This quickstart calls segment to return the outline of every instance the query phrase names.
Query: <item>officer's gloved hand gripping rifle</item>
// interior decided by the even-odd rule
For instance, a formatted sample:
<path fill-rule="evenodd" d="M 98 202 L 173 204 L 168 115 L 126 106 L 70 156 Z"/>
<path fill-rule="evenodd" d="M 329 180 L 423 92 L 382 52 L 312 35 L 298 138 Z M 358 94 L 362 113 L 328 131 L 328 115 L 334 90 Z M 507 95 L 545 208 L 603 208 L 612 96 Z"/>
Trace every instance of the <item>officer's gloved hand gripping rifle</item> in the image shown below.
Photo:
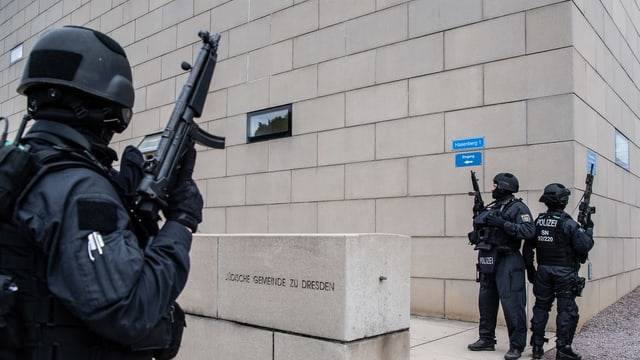
<path fill-rule="evenodd" d="M 480 190 L 477 178 L 475 172 L 471 169 L 471 178 L 473 189 L 474 191 L 468 193 L 469 196 L 474 196 L 473 214 L 474 222 L 474 229 L 468 235 L 469 240 L 470 244 L 476 246 L 475 250 L 479 250 L 478 246 L 481 241 L 480 237 L 477 230 L 476 218 L 485 210 L 485 206 Z"/>
<path fill-rule="evenodd" d="M 592 193 L 592 187 L 594 179 L 594 173 L 593 175 L 594 165 L 591 163 L 590 172 L 586 175 L 585 186 L 585 190 L 579 205 L 579 212 L 577 217 L 577 221 L 591 239 L 593 239 L 593 234 L 594 224 L 590 216 L 596 212 L 596 208 L 590 205 L 590 200 Z M 578 259 L 580 263 L 585 263 L 588 258 L 588 254 L 583 254 Z M 578 269 L 579 265 L 577 265 Z"/>
<path fill-rule="evenodd" d="M 194 147 L 195 143 L 212 148 L 221 149 L 225 148 L 225 138 L 210 134 L 198 127 L 193 119 L 201 116 L 217 60 L 217 51 L 220 34 L 211 35 L 205 31 L 199 31 L 198 36 L 202 39 L 203 45 L 193 66 L 185 62 L 181 64 L 182 69 L 191 71 L 188 78 L 180 93 L 168 123 L 161 135 L 157 148 L 152 156 L 146 159 L 143 168 L 144 174 L 137 188 L 138 197 L 136 201 L 135 212 L 141 222 L 148 224 L 155 224 L 159 219 L 159 209 L 166 209 L 171 191 L 177 186 L 176 182 L 179 180 L 183 159 L 188 152 L 190 157 L 195 155 Z"/>

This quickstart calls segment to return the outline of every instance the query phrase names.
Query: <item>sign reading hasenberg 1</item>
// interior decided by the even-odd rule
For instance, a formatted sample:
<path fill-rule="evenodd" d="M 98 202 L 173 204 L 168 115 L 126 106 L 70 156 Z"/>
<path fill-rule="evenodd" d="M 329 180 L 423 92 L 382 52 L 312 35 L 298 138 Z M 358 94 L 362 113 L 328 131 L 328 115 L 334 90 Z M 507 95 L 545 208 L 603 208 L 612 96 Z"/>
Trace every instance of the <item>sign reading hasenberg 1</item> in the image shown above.
<path fill-rule="evenodd" d="M 465 150 L 471 149 L 484 148 L 484 137 L 475 137 L 477 138 L 456 139 L 452 140 L 452 151 Z"/>

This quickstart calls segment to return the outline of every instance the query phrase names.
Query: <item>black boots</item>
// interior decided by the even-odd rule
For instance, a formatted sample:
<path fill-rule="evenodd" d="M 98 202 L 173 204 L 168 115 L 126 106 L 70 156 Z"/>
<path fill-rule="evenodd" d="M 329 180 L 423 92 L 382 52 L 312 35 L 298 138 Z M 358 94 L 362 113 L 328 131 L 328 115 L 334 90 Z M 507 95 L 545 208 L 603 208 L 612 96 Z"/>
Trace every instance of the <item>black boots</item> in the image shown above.
<path fill-rule="evenodd" d="M 468 349 L 472 351 L 494 351 L 495 349 L 495 340 L 490 340 L 482 339 L 482 338 L 473 343 L 468 345 Z"/>
<path fill-rule="evenodd" d="M 504 359 L 507 360 L 513 360 L 517 359 L 521 357 L 521 351 L 515 348 L 511 347 L 508 352 L 504 355 Z"/>
<path fill-rule="evenodd" d="M 533 334 L 531 338 L 530 343 L 531 346 L 532 344 L 532 355 L 533 359 L 541 359 L 544 355 L 544 353 L 543 344 L 548 342 L 550 340 L 542 336 Z"/>
<path fill-rule="evenodd" d="M 541 345 L 533 345 L 532 348 L 532 353 L 533 359 L 542 359 L 542 358 L 544 354 L 543 346 Z"/>
<path fill-rule="evenodd" d="M 557 348 L 556 355 L 556 360 L 581 360 L 582 356 L 578 353 L 574 352 L 570 345 L 568 345 Z"/>

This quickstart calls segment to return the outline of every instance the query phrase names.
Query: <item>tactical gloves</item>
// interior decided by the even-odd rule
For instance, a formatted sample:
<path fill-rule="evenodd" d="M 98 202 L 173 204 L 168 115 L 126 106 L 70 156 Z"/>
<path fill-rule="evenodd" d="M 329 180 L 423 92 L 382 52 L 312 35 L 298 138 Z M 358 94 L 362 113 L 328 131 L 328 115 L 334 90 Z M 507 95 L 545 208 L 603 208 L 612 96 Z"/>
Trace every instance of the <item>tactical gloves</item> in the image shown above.
<path fill-rule="evenodd" d="M 474 203 L 473 209 L 473 213 L 476 214 L 478 214 L 484 210 L 484 204 L 481 202 L 477 202 L 479 203 Z"/>
<path fill-rule="evenodd" d="M 506 222 L 507 222 L 502 216 L 499 212 L 494 211 L 489 214 L 486 218 L 486 224 L 490 226 L 493 226 L 498 228 L 503 229 Z"/>
<path fill-rule="evenodd" d="M 114 180 L 118 185 L 125 196 L 130 197 L 134 197 L 136 194 L 137 187 L 144 175 L 143 169 L 144 159 L 139 149 L 132 145 L 128 145 L 123 152 L 120 163 L 120 171 L 114 176 Z"/>
<path fill-rule="evenodd" d="M 536 275 L 536 271 L 535 267 L 531 266 L 527 266 L 526 269 L 526 273 L 528 281 L 532 284 L 534 283 Z"/>
<path fill-rule="evenodd" d="M 590 237 L 594 237 L 593 236 L 594 223 L 591 218 L 591 214 L 587 215 L 584 228 L 585 233 Z"/>
<path fill-rule="evenodd" d="M 163 211 L 167 220 L 176 221 L 185 226 L 191 229 L 192 232 L 196 232 L 198 224 L 202 221 L 202 217 L 203 199 L 192 177 L 196 158 L 196 152 L 194 148 L 190 148 L 183 158 L 180 171 L 175 184 L 174 189 L 170 192 L 169 196 L 167 209 Z"/>

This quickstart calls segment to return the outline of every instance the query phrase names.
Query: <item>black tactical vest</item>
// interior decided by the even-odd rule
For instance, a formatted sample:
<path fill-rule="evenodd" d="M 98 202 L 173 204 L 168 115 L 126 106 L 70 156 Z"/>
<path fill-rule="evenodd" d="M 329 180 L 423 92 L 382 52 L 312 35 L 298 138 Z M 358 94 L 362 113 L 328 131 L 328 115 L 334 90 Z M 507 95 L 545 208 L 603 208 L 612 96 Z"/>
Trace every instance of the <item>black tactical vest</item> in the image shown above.
<path fill-rule="evenodd" d="M 568 217 L 566 213 L 548 212 L 540 214 L 536 220 L 536 258 L 538 264 L 544 265 L 567 266 L 572 266 L 575 261 L 571 245 L 571 240 L 568 234 L 563 233 L 564 225 Z"/>
<path fill-rule="evenodd" d="M 508 248 L 515 251 L 519 250 L 520 245 L 520 241 L 513 241 L 515 238 L 507 234 L 503 229 L 499 229 L 495 227 L 486 225 L 486 219 L 490 213 L 497 212 L 504 214 L 510 206 L 517 202 L 521 202 L 521 199 L 513 198 L 511 200 L 504 204 L 497 206 L 490 204 L 484 211 L 474 218 L 473 222 L 474 226 L 474 234 L 475 238 L 478 243 L 483 242 L 489 245 L 498 247 L 503 250 Z"/>

